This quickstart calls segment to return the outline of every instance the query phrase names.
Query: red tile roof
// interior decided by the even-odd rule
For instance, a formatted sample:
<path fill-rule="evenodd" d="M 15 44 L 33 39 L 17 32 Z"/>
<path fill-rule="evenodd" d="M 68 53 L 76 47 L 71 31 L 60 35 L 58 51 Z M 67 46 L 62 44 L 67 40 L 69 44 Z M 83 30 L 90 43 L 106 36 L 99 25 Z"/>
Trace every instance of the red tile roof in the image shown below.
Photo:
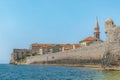
<path fill-rule="evenodd" d="M 77 48 L 81 46 L 78 44 L 33 44 L 30 46 L 35 47 L 53 47 L 57 45 L 59 45 L 63 47 L 66 47 L 75 45 L 76 49 Z"/>
<path fill-rule="evenodd" d="M 97 39 L 95 38 L 90 36 L 81 41 L 80 42 L 88 41 L 92 41 Z"/>
<path fill-rule="evenodd" d="M 32 46 L 37 47 L 52 47 L 56 45 L 54 44 L 32 44 Z"/>

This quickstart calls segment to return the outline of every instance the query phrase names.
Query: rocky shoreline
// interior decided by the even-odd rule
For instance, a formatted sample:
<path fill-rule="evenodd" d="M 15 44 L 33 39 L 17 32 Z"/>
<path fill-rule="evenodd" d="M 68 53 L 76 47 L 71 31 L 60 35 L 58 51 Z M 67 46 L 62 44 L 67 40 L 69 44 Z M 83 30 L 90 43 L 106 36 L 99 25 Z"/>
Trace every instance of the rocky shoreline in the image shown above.
<path fill-rule="evenodd" d="M 77 67 L 86 68 L 99 70 L 110 71 L 120 71 L 120 67 L 114 67 L 116 66 L 112 67 L 104 67 L 98 64 L 94 65 L 96 64 L 83 64 L 85 65 L 81 64 L 33 64 L 35 63 L 31 64 L 21 63 L 17 63 L 12 65 L 18 65 L 16 66 L 23 65 L 32 65 L 45 66 L 59 66 L 72 67 Z"/>

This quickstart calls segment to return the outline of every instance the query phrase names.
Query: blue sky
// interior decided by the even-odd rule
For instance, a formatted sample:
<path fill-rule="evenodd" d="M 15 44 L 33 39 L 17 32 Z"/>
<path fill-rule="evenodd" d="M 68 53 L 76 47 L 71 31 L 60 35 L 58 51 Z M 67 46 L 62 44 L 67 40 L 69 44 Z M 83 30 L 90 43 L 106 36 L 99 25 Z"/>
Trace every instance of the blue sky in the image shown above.
<path fill-rule="evenodd" d="M 89 36 L 93 36 L 93 33 L 96 20 L 96 16 L 98 16 L 98 18 L 101 34 L 101 38 L 105 41 L 104 26 L 105 19 L 109 17 L 113 19 L 116 25 L 120 25 L 120 4 L 119 6 L 120 1 L 118 0 L 0 0 L 0 63 L 9 63 L 11 53 L 14 48 L 29 48 L 30 44 L 33 43 L 77 43 L 81 40 Z"/>

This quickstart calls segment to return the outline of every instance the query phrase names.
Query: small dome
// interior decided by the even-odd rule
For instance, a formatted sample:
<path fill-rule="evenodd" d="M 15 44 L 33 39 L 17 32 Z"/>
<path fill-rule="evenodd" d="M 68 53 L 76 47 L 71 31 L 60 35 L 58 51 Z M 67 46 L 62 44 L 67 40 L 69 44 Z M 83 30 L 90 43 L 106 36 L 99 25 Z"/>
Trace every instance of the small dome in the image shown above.
<path fill-rule="evenodd" d="M 105 22 L 109 23 L 113 23 L 113 20 L 111 18 L 107 18 Z"/>

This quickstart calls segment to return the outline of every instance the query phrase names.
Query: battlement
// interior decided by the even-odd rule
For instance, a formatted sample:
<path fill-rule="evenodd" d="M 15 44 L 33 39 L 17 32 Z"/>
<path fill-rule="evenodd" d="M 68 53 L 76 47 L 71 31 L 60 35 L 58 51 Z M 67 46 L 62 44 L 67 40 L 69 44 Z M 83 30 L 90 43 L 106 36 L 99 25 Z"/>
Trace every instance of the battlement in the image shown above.
<path fill-rule="evenodd" d="M 108 31 L 113 28 L 116 27 L 114 24 L 113 20 L 111 18 L 107 18 L 105 22 L 105 33 L 107 34 Z"/>
<path fill-rule="evenodd" d="M 105 22 L 105 29 L 106 37 L 106 41 L 108 44 L 114 42 L 115 43 L 116 42 L 120 42 L 120 26 L 115 26 L 115 25 L 112 19 L 108 18 Z"/>

